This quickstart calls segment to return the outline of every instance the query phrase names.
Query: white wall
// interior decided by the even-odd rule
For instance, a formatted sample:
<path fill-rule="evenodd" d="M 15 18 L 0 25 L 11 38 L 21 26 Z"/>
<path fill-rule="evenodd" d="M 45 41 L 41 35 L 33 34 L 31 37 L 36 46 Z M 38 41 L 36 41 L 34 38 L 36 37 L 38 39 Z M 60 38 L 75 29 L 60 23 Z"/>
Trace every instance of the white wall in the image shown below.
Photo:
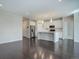
<path fill-rule="evenodd" d="M 75 13 L 74 16 L 74 40 L 75 42 L 79 42 L 79 12 L 77 13 Z"/>
<path fill-rule="evenodd" d="M 3 43 L 12 42 L 13 41 L 22 40 L 22 27 L 21 24 L 22 26 L 21 21 L 22 20 L 21 16 L 17 15 L 13 13 L 8 12 L 6 11 L 0 10 L 0 44 Z"/>
<path fill-rule="evenodd" d="M 72 15 L 70 16 L 64 17 L 63 20 L 63 39 L 74 39 L 74 16 Z"/>

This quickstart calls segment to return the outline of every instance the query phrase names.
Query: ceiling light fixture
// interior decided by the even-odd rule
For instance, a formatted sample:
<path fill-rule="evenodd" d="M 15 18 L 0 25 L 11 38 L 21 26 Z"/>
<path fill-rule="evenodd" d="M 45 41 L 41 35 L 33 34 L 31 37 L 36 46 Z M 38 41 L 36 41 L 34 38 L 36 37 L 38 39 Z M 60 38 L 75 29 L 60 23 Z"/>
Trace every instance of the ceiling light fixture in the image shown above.
<path fill-rule="evenodd" d="M 62 2 L 62 0 L 57 0 L 60 2 Z"/>
<path fill-rule="evenodd" d="M 0 4 L 0 7 L 2 7 L 2 4 Z"/>

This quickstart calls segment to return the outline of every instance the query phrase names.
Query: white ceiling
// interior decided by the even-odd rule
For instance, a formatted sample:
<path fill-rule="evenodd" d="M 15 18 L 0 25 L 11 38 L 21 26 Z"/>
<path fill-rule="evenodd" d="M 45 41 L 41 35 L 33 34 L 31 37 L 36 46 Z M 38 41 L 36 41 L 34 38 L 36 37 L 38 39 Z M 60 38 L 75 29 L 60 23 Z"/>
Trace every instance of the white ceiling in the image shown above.
<path fill-rule="evenodd" d="M 1 9 L 5 10 L 19 14 L 24 15 L 22 16 L 27 16 L 32 17 L 37 19 L 38 18 L 52 18 L 50 17 L 55 18 L 67 15 L 68 14 L 74 10 L 79 9 L 79 0 L 64 0 L 61 2 L 60 2 L 57 0 L 0 0 L 0 3 L 4 5 L 1 7 L 0 8 Z"/>

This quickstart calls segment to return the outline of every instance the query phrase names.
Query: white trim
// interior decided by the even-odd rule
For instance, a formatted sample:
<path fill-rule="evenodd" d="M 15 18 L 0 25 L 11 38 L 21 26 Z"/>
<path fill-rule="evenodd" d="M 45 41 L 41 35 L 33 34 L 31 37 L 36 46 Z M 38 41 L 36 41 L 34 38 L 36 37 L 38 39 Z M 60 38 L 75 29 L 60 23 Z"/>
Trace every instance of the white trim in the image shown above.
<path fill-rule="evenodd" d="M 73 14 L 79 12 L 79 9 L 75 10 L 71 12 Z"/>
<path fill-rule="evenodd" d="M 21 41 L 19 40 L 12 40 L 10 41 L 0 42 L 0 44 L 11 43 L 12 42 Z"/>
<path fill-rule="evenodd" d="M 75 13 L 79 12 L 79 9 L 77 9 L 69 13 L 69 15 L 75 14 Z"/>

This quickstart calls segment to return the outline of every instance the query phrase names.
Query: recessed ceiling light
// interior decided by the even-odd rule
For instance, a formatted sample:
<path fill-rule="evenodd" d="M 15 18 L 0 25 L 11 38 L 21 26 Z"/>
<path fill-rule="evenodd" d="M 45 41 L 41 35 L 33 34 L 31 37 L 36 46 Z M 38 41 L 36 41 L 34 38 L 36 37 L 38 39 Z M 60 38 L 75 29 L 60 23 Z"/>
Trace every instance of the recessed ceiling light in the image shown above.
<path fill-rule="evenodd" d="M 0 4 L 0 7 L 2 7 L 2 4 Z"/>
<path fill-rule="evenodd" d="M 62 0 L 57 0 L 60 2 L 62 2 Z"/>

